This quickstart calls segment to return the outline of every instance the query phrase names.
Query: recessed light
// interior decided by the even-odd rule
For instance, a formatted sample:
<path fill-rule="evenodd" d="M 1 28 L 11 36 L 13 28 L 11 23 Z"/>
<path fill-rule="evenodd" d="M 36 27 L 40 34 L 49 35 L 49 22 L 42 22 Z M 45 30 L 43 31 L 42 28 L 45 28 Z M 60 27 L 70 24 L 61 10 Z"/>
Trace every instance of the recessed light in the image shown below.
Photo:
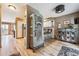
<path fill-rule="evenodd" d="M 8 5 L 9 8 L 13 10 L 15 10 L 17 8 L 13 5 Z"/>

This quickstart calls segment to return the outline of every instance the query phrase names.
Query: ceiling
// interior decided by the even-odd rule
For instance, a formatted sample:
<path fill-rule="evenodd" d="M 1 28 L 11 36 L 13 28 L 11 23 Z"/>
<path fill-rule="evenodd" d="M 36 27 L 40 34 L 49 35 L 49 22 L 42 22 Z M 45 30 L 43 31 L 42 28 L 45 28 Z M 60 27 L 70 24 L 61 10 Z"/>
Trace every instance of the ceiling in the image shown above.
<path fill-rule="evenodd" d="M 79 3 L 30 3 L 27 5 L 29 5 L 34 8 L 38 10 L 39 12 L 40 10 L 40 13 L 45 17 L 43 18 L 52 17 L 59 17 L 60 16 L 69 14 L 79 11 Z M 61 5 L 59 4 L 64 4 L 65 6 L 65 11 L 61 13 L 58 14 L 54 12 L 56 11 L 54 9 L 57 5 Z"/>
<path fill-rule="evenodd" d="M 21 3 L 15 4 L 17 3 L 11 3 L 11 5 L 15 6 L 16 8 L 16 10 L 13 10 L 8 7 L 8 5 L 10 5 L 10 3 L 4 3 L 0 6 L 2 7 L 2 12 L 1 10 L 2 16 L 2 21 L 5 22 L 10 22 L 15 23 L 15 21 L 16 17 L 20 17 L 20 18 L 24 16 L 25 9 L 23 8 L 25 8 L 25 4 L 19 4 Z"/>
<path fill-rule="evenodd" d="M 29 5 L 36 9 L 42 14 L 44 18 L 51 17 L 58 17 L 63 15 L 67 15 L 68 14 L 73 13 L 79 10 L 79 3 L 63 3 L 65 5 L 65 9 L 67 9 L 63 12 L 58 14 L 56 12 L 55 14 L 54 8 L 58 5 L 62 3 L 29 3 L 27 4 Z M 22 17 L 23 15 L 24 17 L 25 11 L 26 6 L 25 8 L 26 4 L 22 3 L 11 3 L 13 5 L 16 7 L 16 10 L 12 10 L 9 8 L 8 7 L 8 6 L 10 3 L 3 3 L 2 6 L 2 21 L 11 22 L 15 22 L 15 18 L 18 17 Z"/>

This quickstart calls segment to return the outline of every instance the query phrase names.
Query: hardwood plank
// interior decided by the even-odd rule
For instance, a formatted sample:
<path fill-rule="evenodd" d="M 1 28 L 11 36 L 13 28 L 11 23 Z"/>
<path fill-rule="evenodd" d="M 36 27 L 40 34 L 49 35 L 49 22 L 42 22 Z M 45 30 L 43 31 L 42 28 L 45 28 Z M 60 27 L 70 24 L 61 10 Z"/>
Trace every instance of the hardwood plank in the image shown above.
<path fill-rule="evenodd" d="M 12 37 L 3 37 L 6 38 L 2 40 L 3 44 L 2 42 L 3 48 L 0 49 L 0 55 L 3 55 L 1 56 L 6 55 L 7 56 L 11 54 L 11 52 L 17 51 L 15 50 L 17 49 L 18 52 L 20 52 L 21 56 L 57 56 L 57 55 L 59 52 L 62 46 L 65 46 L 77 49 L 79 50 L 79 44 L 74 44 L 61 41 L 54 39 L 51 40 L 47 42 L 45 42 L 44 47 L 37 49 L 34 53 L 32 49 L 26 49 L 24 43 L 24 38 L 20 39 L 15 39 Z M 16 49 L 14 48 L 16 47 Z"/>

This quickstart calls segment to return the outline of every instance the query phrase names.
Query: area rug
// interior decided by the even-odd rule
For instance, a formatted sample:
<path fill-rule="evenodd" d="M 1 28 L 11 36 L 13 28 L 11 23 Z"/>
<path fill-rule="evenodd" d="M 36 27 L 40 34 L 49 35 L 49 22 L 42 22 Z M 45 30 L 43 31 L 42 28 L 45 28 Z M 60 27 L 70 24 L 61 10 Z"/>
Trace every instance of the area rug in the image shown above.
<path fill-rule="evenodd" d="M 79 56 L 79 50 L 77 50 L 74 48 L 73 48 L 62 46 L 62 47 L 59 52 L 58 55 L 59 56 Z"/>

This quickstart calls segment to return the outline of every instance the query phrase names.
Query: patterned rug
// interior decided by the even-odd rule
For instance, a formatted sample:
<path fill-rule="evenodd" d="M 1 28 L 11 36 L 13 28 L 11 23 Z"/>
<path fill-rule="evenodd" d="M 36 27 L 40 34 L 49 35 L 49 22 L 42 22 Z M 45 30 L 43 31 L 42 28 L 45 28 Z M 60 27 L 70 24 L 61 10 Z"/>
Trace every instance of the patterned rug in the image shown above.
<path fill-rule="evenodd" d="M 62 47 L 59 52 L 58 55 L 59 56 L 79 56 L 79 50 L 74 49 L 69 47 L 62 46 Z"/>

